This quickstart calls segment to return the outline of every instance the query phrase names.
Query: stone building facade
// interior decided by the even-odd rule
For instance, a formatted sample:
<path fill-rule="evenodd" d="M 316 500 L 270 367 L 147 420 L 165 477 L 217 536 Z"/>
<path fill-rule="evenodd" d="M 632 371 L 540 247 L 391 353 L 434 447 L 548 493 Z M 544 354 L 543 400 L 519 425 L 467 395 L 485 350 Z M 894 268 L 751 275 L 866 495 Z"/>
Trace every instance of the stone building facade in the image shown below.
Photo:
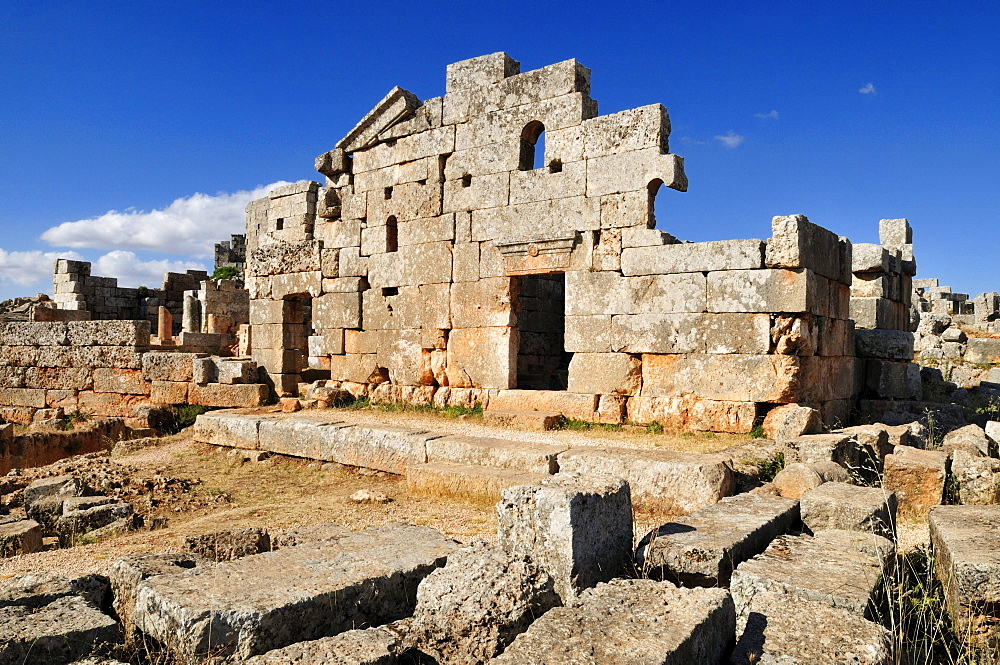
<path fill-rule="evenodd" d="M 798 403 L 817 407 L 828 423 L 845 422 L 857 391 L 851 295 L 852 243 L 798 215 L 773 218 L 772 238 L 685 243 L 655 228 L 654 202 L 660 188 L 687 189 L 682 158 L 669 152 L 670 123 L 666 110 L 657 104 L 601 117 L 590 94 L 590 71 L 574 60 L 523 73 L 509 55 L 497 53 L 449 65 L 444 96 L 423 101 L 396 87 L 331 150 L 316 160 L 326 183 L 303 182 L 279 188 L 248 206 L 246 286 L 249 290 L 253 356 L 279 394 L 295 392 L 303 374 L 316 369 L 356 391 L 360 385 L 430 402 L 447 393 L 488 397 L 490 404 L 531 409 L 558 402 L 562 412 L 590 420 L 652 422 L 688 429 L 747 431 L 775 404 Z"/>

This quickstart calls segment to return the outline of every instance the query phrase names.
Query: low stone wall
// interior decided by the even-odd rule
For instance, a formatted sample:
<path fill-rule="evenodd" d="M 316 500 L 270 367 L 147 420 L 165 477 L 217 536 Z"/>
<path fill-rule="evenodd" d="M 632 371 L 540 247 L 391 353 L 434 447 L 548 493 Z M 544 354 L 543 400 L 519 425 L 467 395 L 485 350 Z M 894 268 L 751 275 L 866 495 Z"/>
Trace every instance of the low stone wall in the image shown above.
<path fill-rule="evenodd" d="M 149 427 L 149 410 L 159 405 L 189 403 L 210 406 L 256 406 L 264 403 L 268 396 L 267 387 L 257 383 L 256 368 L 249 359 L 217 358 L 195 353 L 158 353 L 149 351 L 150 329 L 147 321 L 81 321 L 77 322 L 13 322 L 0 324 L 0 419 L 27 425 L 40 416 L 50 418 L 76 411 L 90 415 L 126 418 L 130 426 Z"/>
<path fill-rule="evenodd" d="M 122 419 L 105 419 L 84 423 L 69 431 L 28 432 L 20 435 L 8 431 L 6 435 L 0 431 L 0 475 L 7 474 L 12 468 L 27 468 L 47 465 L 69 456 L 100 451 L 109 448 L 111 444 L 125 437 L 127 429 Z"/>

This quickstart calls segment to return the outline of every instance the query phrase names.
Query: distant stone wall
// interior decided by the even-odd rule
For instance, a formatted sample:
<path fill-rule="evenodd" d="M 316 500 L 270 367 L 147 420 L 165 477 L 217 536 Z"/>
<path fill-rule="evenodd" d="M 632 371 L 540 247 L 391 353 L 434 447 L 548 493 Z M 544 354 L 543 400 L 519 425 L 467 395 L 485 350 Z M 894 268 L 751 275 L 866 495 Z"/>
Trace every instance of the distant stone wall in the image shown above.
<path fill-rule="evenodd" d="M 149 410 L 156 406 L 187 403 L 211 406 L 255 406 L 266 402 L 268 389 L 257 383 L 256 368 L 250 360 L 210 357 L 205 354 L 150 352 L 150 324 L 145 321 L 82 321 L 78 322 L 13 322 L 0 324 L 0 419 L 27 425 L 40 417 L 47 418 L 76 411 L 89 415 L 125 418 L 128 424 L 138 427 L 149 427 Z"/>
<path fill-rule="evenodd" d="M 215 269 L 223 267 L 231 267 L 237 270 L 241 279 L 244 272 L 246 260 L 246 236 L 241 234 L 237 235 L 233 234 L 230 241 L 223 241 L 215 244 L 214 265 Z"/>

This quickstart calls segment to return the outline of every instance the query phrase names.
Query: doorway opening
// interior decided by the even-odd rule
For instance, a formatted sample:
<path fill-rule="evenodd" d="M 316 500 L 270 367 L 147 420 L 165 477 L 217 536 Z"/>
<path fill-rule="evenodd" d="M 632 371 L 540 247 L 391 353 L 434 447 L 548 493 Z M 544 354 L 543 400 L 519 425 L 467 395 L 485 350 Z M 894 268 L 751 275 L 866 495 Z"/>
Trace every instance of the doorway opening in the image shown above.
<path fill-rule="evenodd" d="M 568 369 L 572 354 L 565 351 L 565 274 L 528 275 L 514 278 L 516 324 L 519 334 L 516 387 L 520 389 L 539 390 L 566 390 L 568 385 Z"/>

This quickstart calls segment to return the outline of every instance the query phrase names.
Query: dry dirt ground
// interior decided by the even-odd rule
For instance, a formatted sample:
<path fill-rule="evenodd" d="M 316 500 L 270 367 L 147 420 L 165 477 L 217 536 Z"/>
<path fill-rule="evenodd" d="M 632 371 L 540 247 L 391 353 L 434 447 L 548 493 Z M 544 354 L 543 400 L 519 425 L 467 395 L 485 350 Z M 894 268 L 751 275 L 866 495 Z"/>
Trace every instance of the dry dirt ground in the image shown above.
<path fill-rule="evenodd" d="M 353 530 L 400 520 L 430 526 L 464 543 L 478 537 L 495 538 L 496 523 L 493 505 L 454 498 L 428 497 L 409 493 L 403 477 L 276 455 L 260 463 L 239 461 L 228 454 L 230 450 L 196 442 L 188 432 L 147 442 L 150 446 L 114 456 L 97 454 L 71 458 L 43 468 L 23 470 L 24 479 L 64 473 L 80 473 L 96 487 L 132 503 L 148 524 L 158 524 L 157 528 L 130 533 L 99 542 L 0 560 L 0 578 L 41 571 L 70 575 L 107 571 L 118 558 L 128 553 L 182 551 L 184 537 L 255 525 L 273 532 L 332 521 Z M 766 443 L 732 435 L 692 434 L 649 434 L 642 430 L 526 432 L 485 426 L 476 418 L 454 419 L 423 413 L 391 413 L 376 409 L 341 411 L 337 416 L 352 422 L 380 422 L 488 436 L 581 445 L 648 447 L 706 453 L 727 450 L 737 459 L 767 457 Z M 670 520 L 670 515 L 640 512 L 635 515 L 637 540 L 652 528 Z M 917 521 L 901 526 L 901 540 L 915 545 L 925 540 L 926 525 Z M 360 489 L 382 492 L 392 500 L 384 504 L 356 504 L 348 498 Z"/>

